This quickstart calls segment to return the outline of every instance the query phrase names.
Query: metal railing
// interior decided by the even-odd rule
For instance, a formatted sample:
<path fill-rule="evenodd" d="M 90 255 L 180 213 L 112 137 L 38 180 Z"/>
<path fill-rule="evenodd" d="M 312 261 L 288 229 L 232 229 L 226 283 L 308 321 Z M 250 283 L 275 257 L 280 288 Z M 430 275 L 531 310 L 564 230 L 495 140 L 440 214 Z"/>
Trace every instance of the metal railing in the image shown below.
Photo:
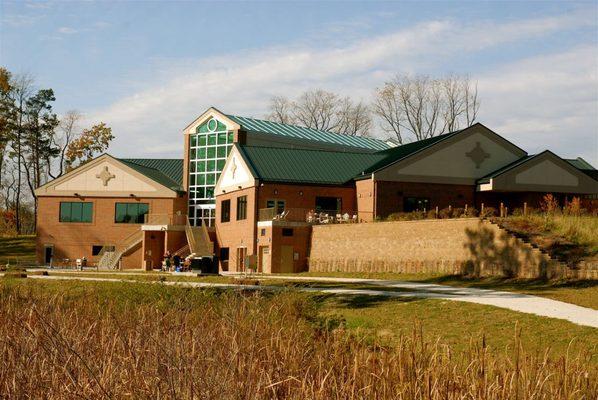
<path fill-rule="evenodd" d="M 277 221 L 300 222 L 305 222 L 313 224 L 355 223 L 360 222 L 357 211 L 350 210 L 321 210 L 297 208 L 285 208 L 283 211 L 275 208 L 263 208 L 258 210 L 258 215 L 259 221 Z"/>
<path fill-rule="evenodd" d="M 185 225 L 187 222 L 187 214 L 146 214 L 144 217 L 144 224 L 149 225 Z"/>

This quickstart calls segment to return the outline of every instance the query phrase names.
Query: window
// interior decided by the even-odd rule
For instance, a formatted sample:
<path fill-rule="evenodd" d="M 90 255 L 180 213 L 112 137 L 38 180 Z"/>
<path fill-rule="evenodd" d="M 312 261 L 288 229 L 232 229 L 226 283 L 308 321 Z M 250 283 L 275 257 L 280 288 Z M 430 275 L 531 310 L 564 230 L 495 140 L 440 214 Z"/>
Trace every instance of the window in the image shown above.
<path fill-rule="evenodd" d="M 221 222 L 229 222 L 230 220 L 230 200 L 223 200 L 221 203 Z"/>
<path fill-rule="evenodd" d="M 247 196 L 239 196 L 241 197 L 237 197 L 237 220 L 245 220 L 247 217 Z"/>
<path fill-rule="evenodd" d="M 60 209 L 59 222 L 81 222 L 88 223 L 92 222 L 93 208 L 93 204 L 90 202 L 60 202 Z"/>
<path fill-rule="evenodd" d="M 429 210 L 429 198 L 407 197 L 404 200 L 404 204 L 403 211 L 408 212 Z"/>
<path fill-rule="evenodd" d="M 266 203 L 266 208 L 275 208 L 276 210 L 276 214 L 280 214 L 284 211 L 286 207 L 285 208 L 286 203 L 285 200 L 277 199 L 268 199 Z"/>
<path fill-rule="evenodd" d="M 115 223 L 134 223 L 139 224 L 144 223 L 144 217 L 149 211 L 149 204 L 145 203 L 116 203 L 115 208 Z"/>
<path fill-rule="evenodd" d="M 223 262 L 228 262 L 229 258 L 229 249 L 230 248 L 224 247 L 220 249 L 220 260 Z"/>
<path fill-rule="evenodd" d="M 260 236 L 265 236 L 266 234 L 266 230 L 265 228 L 261 228 L 260 232 Z"/>
<path fill-rule="evenodd" d="M 294 233 L 292 228 L 283 228 L 282 231 L 282 236 L 288 237 L 292 237 Z"/>
<path fill-rule="evenodd" d="M 92 247 L 92 256 L 98 256 L 104 248 L 107 251 L 114 251 L 115 247 L 113 246 L 94 245 Z"/>
<path fill-rule="evenodd" d="M 342 206 L 342 199 L 335 197 L 316 197 L 315 204 L 315 212 L 321 212 L 323 211 L 340 213 Z"/>

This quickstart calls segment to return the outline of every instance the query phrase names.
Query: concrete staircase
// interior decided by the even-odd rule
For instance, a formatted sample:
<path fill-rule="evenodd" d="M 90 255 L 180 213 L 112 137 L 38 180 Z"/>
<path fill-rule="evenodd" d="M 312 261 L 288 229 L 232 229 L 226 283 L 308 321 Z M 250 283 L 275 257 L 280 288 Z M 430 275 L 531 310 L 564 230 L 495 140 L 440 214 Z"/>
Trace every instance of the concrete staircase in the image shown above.
<path fill-rule="evenodd" d="M 102 248 L 101 256 L 98 265 L 98 269 L 117 269 L 121 258 L 141 246 L 143 239 L 143 231 L 139 230 L 130 235 L 122 241 L 119 245 L 115 247 L 113 251 L 105 251 Z"/>
<path fill-rule="evenodd" d="M 214 254 L 214 244 L 209 237 L 209 233 L 206 226 L 202 224 L 200 227 L 192 226 L 187 223 L 185 227 L 185 231 L 189 247 L 190 253 L 194 253 L 196 257 L 212 257 Z"/>

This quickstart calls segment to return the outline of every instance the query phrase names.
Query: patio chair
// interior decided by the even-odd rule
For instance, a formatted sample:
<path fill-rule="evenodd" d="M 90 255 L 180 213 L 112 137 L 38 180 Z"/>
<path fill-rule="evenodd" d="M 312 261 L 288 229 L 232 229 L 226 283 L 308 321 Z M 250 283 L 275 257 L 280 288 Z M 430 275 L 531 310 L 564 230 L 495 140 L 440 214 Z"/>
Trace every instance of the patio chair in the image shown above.
<path fill-rule="evenodd" d="M 342 221 L 347 223 L 350 222 L 350 215 L 348 213 L 344 213 L 342 217 Z"/>

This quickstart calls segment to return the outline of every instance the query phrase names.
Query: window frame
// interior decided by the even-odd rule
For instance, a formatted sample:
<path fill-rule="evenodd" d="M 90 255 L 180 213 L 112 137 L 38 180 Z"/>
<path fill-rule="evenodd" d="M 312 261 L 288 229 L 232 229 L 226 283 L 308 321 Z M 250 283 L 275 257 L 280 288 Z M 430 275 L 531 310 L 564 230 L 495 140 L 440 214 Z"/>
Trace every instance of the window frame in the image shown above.
<path fill-rule="evenodd" d="M 239 196 L 237 197 L 237 201 L 236 220 L 238 221 L 247 219 L 247 203 L 248 205 L 247 195 L 243 195 L 245 196 Z"/>
<path fill-rule="evenodd" d="M 221 211 L 220 220 L 221 223 L 225 223 L 230 222 L 230 217 L 231 211 L 230 209 L 231 203 L 230 199 L 225 199 L 227 200 L 222 200 L 220 206 Z"/>
<path fill-rule="evenodd" d="M 59 223 L 93 223 L 93 202 L 83 202 L 81 201 L 77 202 L 65 201 L 61 201 L 59 205 Z M 79 209 L 79 213 L 78 220 L 73 220 L 73 205 L 77 205 Z M 65 205 L 69 205 L 69 215 L 68 220 L 65 218 L 63 218 L 63 206 L 67 206 Z M 89 212 L 89 218 L 84 218 L 86 212 Z"/>
<path fill-rule="evenodd" d="M 144 216 L 150 213 L 149 203 L 135 202 L 115 202 L 114 211 L 114 224 L 141 224 L 145 223 L 145 218 Z M 120 221 L 117 219 L 119 206 L 125 208 L 124 220 L 127 217 L 131 217 L 131 220 L 125 220 Z M 136 206 L 137 212 L 135 216 L 129 213 L 129 210 L 131 210 L 135 207 L 132 206 Z M 144 213 L 140 214 L 140 207 L 143 206 L 146 208 Z"/>

